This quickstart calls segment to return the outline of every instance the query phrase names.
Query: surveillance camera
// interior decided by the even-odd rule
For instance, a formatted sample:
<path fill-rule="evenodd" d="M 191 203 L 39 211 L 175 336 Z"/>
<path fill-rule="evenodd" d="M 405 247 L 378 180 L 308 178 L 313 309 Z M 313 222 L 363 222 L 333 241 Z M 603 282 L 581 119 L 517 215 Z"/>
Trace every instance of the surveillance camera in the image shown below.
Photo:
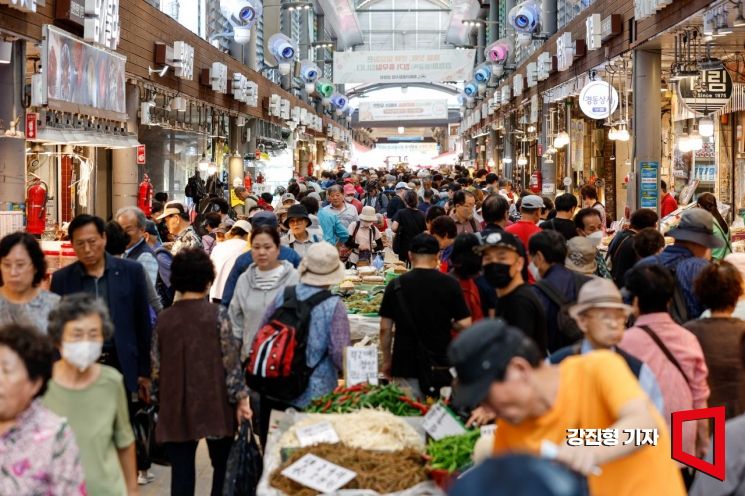
<path fill-rule="evenodd" d="M 331 102 L 335 108 L 343 110 L 346 107 L 348 102 L 347 97 L 339 93 L 334 93 L 331 97 Z"/>
<path fill-rule="evenodd" d="M 276 33 L 269 38 L 268 46 L 270 51 L 278 62 L 278 63 L 289 62 L 293 60 L 297 52 L 297 47 L 291 39 L 282 33 Z"/>
<path fill-rule="evenodd" d="M 233 38 L 236 43 L 242 45 L 248 43 L 250 40 L 251 34 L 250 27 L 244 26 L 235 26 L 234 31 Z"/>
<path fill-rule="evenodd" d="M 306 60 L 301 62 L 300 72 L 300 76 L 305 83 L 314 83 L 318 78 L 320 74 L 320 68 L 314 63 L 310 61 Z"/>
<path fill-rule="evenodd" d="M 333 84 L 326 80 L 318 80 L 316 83 L 316 91 L 325 99 L 330 98 L 334 91 L 334 87 Z"/>
<path fill-rule="evenodd" d="M 484 51 L 485 57 L 487 60 L 495 63 L 505 63 L 510 54 L 515 50 L 512 41 L 507 38 L 503 38 L 487 46 Z"/>
<path fill-rule="evenodd" d="M 527 0 L 518 4 L 509 11 L 508 18 L 509 22 L 517 32 L 528 33 L 534 33 L 537 29 L 541 19 L 541 5 L 534 0 Z"/>
<path fill-rule="evenodd" d="M 278 68 L 280 75 L 284 76 L 288 75 L 291 71 L 292 67 L 292 64 L 288 62 L 281 62 L 278 64 Z"/>
<path fill-rule="evenodd" d="M 244 27 L 250 29 L 262 15 L 263 9 L 261 0 L 220 0 L 220 8 L 222 13 L 234 27 Z"/>
<path fill-rule="evenodd" d="M 477 66 L 474 72 L 474 79 L 480 83 L 484 83 L 488 82 L 492 74 L 492 70 L 488 63 L 482 63 Z"/>
<path fill-rule="evenodd" d="M 467 84 L 464 88 L 464 94 L 468 97 L 473 98 L 478 92 L 478 85 L 476 82 L 472 81 Z"/>
<path fill-rule="evenodd" d="M 493 72 L 496 77 L 501 77 L 504 73 L 504 65 L 500 64 L 495 64 L 493 68 Z"/>

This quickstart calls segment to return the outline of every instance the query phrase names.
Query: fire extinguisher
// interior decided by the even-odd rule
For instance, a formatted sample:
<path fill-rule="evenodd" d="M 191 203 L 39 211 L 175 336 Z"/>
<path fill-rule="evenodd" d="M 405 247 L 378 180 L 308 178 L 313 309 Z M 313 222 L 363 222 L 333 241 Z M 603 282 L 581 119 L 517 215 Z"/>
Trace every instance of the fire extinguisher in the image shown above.
<path fill-rule="evenodd" d="M 48 197 L 48 187 L 42 180 L 36 180 L 27 190 L 26 198 L 27 212 L 27 232 L 32 234 L 41 235 L 45 231 L 46 225 L 46 204 Z"/>
<path fill-rule="evenodd" d="M 244 177 L 244 186 L 246 190 L 246 191 L 251 192 L 252 190 L 252 179 L 249 173 L 246 173 Z"/>
<path fill-rule="evenodd" d="M 143 180 L 140 184 L 138 189 L 137 206 L 144 212 L 147 217 L 150 217 L 152 210 L 152 206 L 153 188 L 147 173 L 143 175 Z"/>
<path fill-rule="evenodd" d="M 313 176 L 314 170 L 314 166 L 313 162 L 308 162 L 307 171 L 307 175 L 309 176 Z"/>
<path fill-rule="evenodd" d="M 542 189 L 542 175 L 540 170 L 534 170 L 531 174 L 530 178 L 529 187 L 533 193 L 540 194 Z"/>

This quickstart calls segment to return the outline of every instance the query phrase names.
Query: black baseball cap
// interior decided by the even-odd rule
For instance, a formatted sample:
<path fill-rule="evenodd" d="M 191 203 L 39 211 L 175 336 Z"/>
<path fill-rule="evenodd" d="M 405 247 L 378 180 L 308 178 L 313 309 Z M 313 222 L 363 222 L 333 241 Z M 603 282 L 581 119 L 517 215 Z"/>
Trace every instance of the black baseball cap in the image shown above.
<path fill-rule="evenodd" d="M 410 243 L 409 251 L 414 254 L 426 254 L 433 255 L 439 253 L 440 249 L 437 239 L 431 235 L 426 233 L 420 233 L 413 238 Z"/>
<path fill-rule="evenodd" d="M 515 327 L 509 326 L 503 319 L 483 319 L 463 332 L 448 346 L 448 359 L 455 369 L 457 375 L 453 391 L 453 401 L 456 407 L 472 408 L 478 406 L 485 398 L 492 382 L 502 380 L 511 359 L 516 356 L 529 356 L 538 353 L 535 345 L 522 331 Z"/>
<path fill-rule="evenodd" d="M 481 235 L 480 245 L 473 248 L 474 252 L 481 254 L 487 249 L 492 248 L 505 248 L 516 252 L 522 256 L 524 256 L 525 251 L 521 241 L 517 237 L 510 233 L 505 231 L 492 231 Z"/>

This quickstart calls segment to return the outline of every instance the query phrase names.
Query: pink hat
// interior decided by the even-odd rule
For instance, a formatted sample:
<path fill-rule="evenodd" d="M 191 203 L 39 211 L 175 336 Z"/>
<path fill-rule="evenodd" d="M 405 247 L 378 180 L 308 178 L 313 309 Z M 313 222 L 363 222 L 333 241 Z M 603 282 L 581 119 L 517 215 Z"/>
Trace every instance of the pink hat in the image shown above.
<path fill-rule="evenodd" d="M 351 184 L 345 184 L 343 189 L 344 195 L 353 195 L 357 192 L 356 191 L 355 187 Z"/>

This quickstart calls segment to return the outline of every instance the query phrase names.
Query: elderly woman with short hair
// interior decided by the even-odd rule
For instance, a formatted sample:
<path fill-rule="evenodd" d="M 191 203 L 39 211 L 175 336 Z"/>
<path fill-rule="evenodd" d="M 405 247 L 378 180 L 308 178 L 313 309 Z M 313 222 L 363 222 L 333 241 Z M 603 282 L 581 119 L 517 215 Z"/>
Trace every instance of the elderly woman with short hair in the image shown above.
<path fill-rule="evenodd" d="M 51 412 L 35 399 L 44 394 L 52 371 L 53 347 L 47 338 L 31 327 L 12 324 L 0 328 L 0 432 L 0 494 L 6 495 L 53 494 L 79 496 L 87 494 L 85 481 L 77 444 L 72 430 L 65 419 Z"/>
<path fill-rule="evenodd" d="M 45 406 L 59 415 L 67 418 L 78 442 L 89 493 L 124 496 L 138 493 L 135 456 L 135 441 L 130 422 L 122 374 L 113 368 L 96 362 L 100 358 L 104 341 L 112 337 L 114 330 L 106 305 L 92 295 L 79 293 L 64 297 L 57 308 L 50 313 L 48 331 L 62 358 L 54 364 L 53 373 L 43 400 Z"/>

